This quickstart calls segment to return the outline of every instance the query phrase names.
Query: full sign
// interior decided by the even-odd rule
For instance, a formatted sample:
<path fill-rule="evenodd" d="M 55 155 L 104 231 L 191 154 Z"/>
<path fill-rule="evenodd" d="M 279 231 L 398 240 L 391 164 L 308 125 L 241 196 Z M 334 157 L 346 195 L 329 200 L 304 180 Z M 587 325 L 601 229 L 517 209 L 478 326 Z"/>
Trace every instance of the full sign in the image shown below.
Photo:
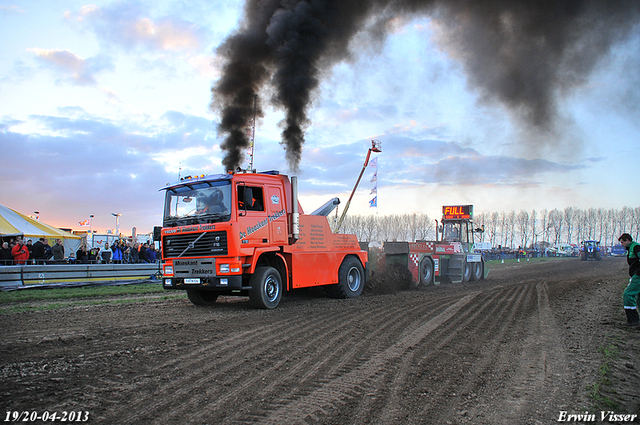
<path fill-rule="evenodd" d="M 456 219 L 471 219 L 473 214 L 473 205 L 465 205 L 461 206 L 443 206 L 443 219 L 447 220 Z"/>

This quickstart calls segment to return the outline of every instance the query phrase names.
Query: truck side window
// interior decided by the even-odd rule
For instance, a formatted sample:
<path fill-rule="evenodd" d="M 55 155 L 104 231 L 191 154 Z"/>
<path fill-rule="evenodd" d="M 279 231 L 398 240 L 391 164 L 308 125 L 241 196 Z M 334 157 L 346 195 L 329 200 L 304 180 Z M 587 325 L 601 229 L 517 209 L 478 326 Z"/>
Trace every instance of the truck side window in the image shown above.
<path fill-rule="evenodd" d="M 263 191 L 261 187 L 248 186 L 238 185 L 238 202 L 240 210 L 257 211 L 264 211 L 264 202 Z"/>

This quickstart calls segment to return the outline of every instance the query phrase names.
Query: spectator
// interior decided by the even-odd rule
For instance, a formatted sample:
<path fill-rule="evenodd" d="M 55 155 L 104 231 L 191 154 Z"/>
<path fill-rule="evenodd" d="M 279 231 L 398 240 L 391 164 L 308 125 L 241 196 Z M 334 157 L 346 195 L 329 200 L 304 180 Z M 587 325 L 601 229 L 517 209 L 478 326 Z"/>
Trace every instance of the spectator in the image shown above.
<path fill-rule="evenodd" d="M 16 245 L 12 249 L 11 253 L 13 257 L 14 263 L 15 264 L 23 265 L 26 264 L 29 257 L 29 251 L 27 247 L 22 239 L 18 239 Z"/>
<path fill-rule="evenodd" d="M 149 244 L 145 243 L 141 245 L 139 249 L 139 262 L 142 263 L 148 263 L 147 253 L 148 245 Z"/>
<path fill-rule="evenodd" d="M 87 246 L 83 244 L 82 243 L 76 252 L 75 259 L 76 263 L 88 264 L 89 260 L 89 255 L 87 250 Z"/>
<path fill-rule="evenodd" d="M 126 262 L 129 263 L 138 263 L 139 259 L 138 244 L 136 243 L 132 246 L 131 242 L 127 242 L 127 247 L 125 252 Z"/>
<path fill-rule="evenodd" d="M 0 265 L 11 265 L 13 261 L 13 257 L 11 253 L 11 249 L 9 249 L 9 243 L 7 242 L 3 242 L 1 247 L 0 250 Z"/>
<path fill-rule="evenodd" d="M 30 239 L 26 241 L 26 246 L 29 252 L 28 264 L 32 264 L 33 262 L 33 244 L 31 239 Z"/>
<path fill-rule="evenodd" d="M 101 253 L 102 261 L 107 264 L 111 262 L 111 258 L 113 253 L 108 243 L 105 243 L 104 249 L 102 249 Z"/>
<path fill-rule="evenodd" d="M 49 244 L 47 239 L 43 237 L 43 246 L 44 252 L 42 258 L 43 262 L 45 262 L 51 259 L 53 255 L 52 248 Z"/>
<path fill-rule="evenodd" d="M 153 263 L 157 262 L 158 258 L 157 257 L 157 252 L 154 244 L 150 244 L 150 245 L 147 251 L 147 256 L 148 262 Z"/>
<path fill-rule="evenodd" d="M 56 239 L 56 241 L 55 245 L 51 248 L 52 250 L 53 258 L 55 262 L 56 263 L 60 263 L 64 262 L 65 250 L 61 239 Z"/>
<path fill-rule="evenodd" d="M 93 248 L 89 249 L 88 254 L 88 260 L 89 264 L 97 264 L 98 262 L 100 248 L 96 247 L 97 248 Z"/>
<path fill-rule="evenodd" d="M 32 253 L 32 258 L 35 260 L 36 264 L 42 264 L 44 257 L 45 249 L 44 242 L 45 238 L 41 238 L 33 244 Z"/>
<path fill-rule="evenodd" d="M 124 256 L 124 252 L 121 241 L 117 240 L 119 241 L 115 241 L 111 247 L 111 249 L 113 253 L 113 263 L 115 264 L 119 264 L 123 262 Z"/>

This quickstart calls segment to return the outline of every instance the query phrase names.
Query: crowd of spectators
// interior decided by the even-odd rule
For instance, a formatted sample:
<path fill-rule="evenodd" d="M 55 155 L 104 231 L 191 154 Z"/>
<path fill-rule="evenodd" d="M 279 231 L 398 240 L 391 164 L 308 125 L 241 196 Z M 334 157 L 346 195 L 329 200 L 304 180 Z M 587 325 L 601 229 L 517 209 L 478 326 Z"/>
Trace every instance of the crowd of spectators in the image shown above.
<path fill-rule="evenodd" d="M 156 263 L 161 259 L 154 243 L 148 242 L 141 243 L 120 239 L 115 241 L 112 245 L 106 244 L 102 247 L 95 247 L 91 248 L 83 241 L 76 252 L 66 255 L 62 239 L 56 239 L 56 243 L 52 247 L 46 238 L 41 238 L 33 244 L 31 238 L 25 241 L 21 236 L 7 240 L 3 240 L 0 249 L 0 265 L 53 264 L 115 264 Z"/>

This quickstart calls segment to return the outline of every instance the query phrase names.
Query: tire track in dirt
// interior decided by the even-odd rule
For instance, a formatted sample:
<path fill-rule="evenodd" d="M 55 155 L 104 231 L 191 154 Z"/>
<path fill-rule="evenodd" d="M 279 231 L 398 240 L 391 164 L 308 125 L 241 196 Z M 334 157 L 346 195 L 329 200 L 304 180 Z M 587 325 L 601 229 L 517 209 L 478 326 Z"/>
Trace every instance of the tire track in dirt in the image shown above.
<path fill-rule="evenodd" d="M 214 417 L 220 408 L 225 408 L 236 399 L 251 398 L 252 394 L 250 390 L 255 384 L 261 387 L 259 392 L 262 399 L 274 398 L 268 405 L 270 409 L 282 404 L 284 399 L 298 398 L 297 391 L 308 394 L 309 388 L 317 386 L 316 381 L 326 379 L 337 370 L 344 368 L 350 369 L 349 362 L 358 363 L 357 357 L 378 349 L 370 346 L 376 335 L 395 335 L 403 325 L 402 317 L 411 316 L 420 306 L 406 310 L 400 315 L 395 315 L 395 320 L 388 320 L 392 312 L 385 305 L 367 314 L 367 320 L 385 324 L 377 327 L 373 333 L 367 333 L 367 338 L 359 338 L 358 328 L 364 318 L 356 309 L 347 313 L 350 318 L 346 321 L 332 315 L 330 320 L 324 312 L 318 312 L 325 320 L 311 318 L 301 331 L 305 338 L 294 336 L 286 341 L 278 341 L 278 352 L 272 347 L 271 357 L 277 360 L 254 376 L 244 380 L 234 379 L 237 387 L 213 400 L 207 395 L 208 400 L 195 398 L 184 404 L 184 408 L 170 411 L 163 419 L 169 420 L 184 417 L 179 410 L 188 411 L 192 420 L 196 422 Z M 244 410 L 240 405 L 237 413 L 223 419 L 223 423 L 231 423 L 236 420 L 245 424 L 248 419 Z M 254 407 L 249 417 L 264 416 L 264 412 Z M 246 354 L 251 357 L 260 356 L 247 349 Z M 280 388 L 286 382 L 287 394 Z M 192 406 L 206 406 L 195 411 Z M 308 369 L 306 373 L 297 376 L 303 369 Z M 306 340 L 304 344 L 299 343 Z"/>
<path fill-rule="evenodd" d="M 392 423 L 402 419 L 401 412 L 412 406 L 404 406 L 404 399 L 406 395 L 406 388 L 416 388 L 412 398 L 425 400 L 423 407 L 415 406 L 416 418 L 434 420 L 449 417 L 451 411 L 458 409 L 454 398 L 447 406 L 438 406 L 438 415 L 434 416 L 434 407 L 429 402 L 433 395 L 425 392 L 426 384 L 415 380 L 415 376 L 422 373 L 424 369 L 437 368 L 441 369 L 447 366 L 438 363 L 437 359 L 448 346 L 452 346 L 456 351 L 451 353 L 452 358 L 464 354 L 469 344 L 491 346 L 494 352 L 499 344 L 489 343 L 478 338 L 470 338 L 470 335 L 491 334 L 493 340 L 502 338 L 507 331 L 507 325 L 512 319 L 520 305 L 527 299 L 528 291 L 524 288 L 513 286 L 499 291 L 487 291 L 476 297 L 463 313 L 450 321 L 440 329 L 439 335 L 431 335 L 428 340 L 423 341 L 419 350 L 412 350 L 402 360 L 390 382 L 386 384 L 390 391 L 383 402 L 378 402 L 376 408 L 365 402 L 354 416 L 358 418 L 364 418 L 361 423 Z M 469 386 L 469 378 L 465 378 L 462 385 L 455 380 L 461 373 L 453 371 L 437 380 L 438 389 L 428 393 L 437 393 L 436 397 L 445 397 L 452 392 L 465 393 L 469 392 L 464 388 Z M 483 357 L 473 364 L 466 362 L 474 372 L 483 370 L 491 360 Z M 494 322 L 493 318 L 506 316 L 503 320 Z M 466 376 L 475 375 L 465 372 Z M 505 304 L 510 307 L 505 310 Z"/>
<path fill-rule="evenodd" d="M 426 304 L 419 303 L 412 307 L 404 309 L 399 313 L 383 305 L 374 311 L 367 312 L 366 321 L 374 324 L 374 330 L 358 336 L 362 336 L 355 342 L 346 340 L 341 342 L 337 340 L 345 335 L 339 335 L 335 338 L 330 340 L 323 340 L 321 349 L 316 351 L 313 356 L 307 357 L 298 363 L 290 370 L 289 374 L 296 377 L 296 381 L 290 381 L 289 377 L 285 376 L 275 380 L 260 392 L 267 395 L 275 386 L 281 386 L 286 383 L 287 393 L 280 390 L 274 394 L 275 401 L 269 404 L 269 410 L 282 408 L 293 401 L 310 393 L 309 386 L 316 388 L 321 384 L 325 384 L 336 377 L 347 373 L 355 368 L 390 344 L 386 340 L 390 338 L 395 340 L 396 336 L 402 332 L 415 315 L 424 310 L 436 312 L 445 308 L 446 304 L 433 300 Z M 258 421 L 262 419 L 269 413 L 266 411 L 256 412 L 247 417 L 236 415 L 230 418 L 226 418 L 225 423 L 244 423 Z M 298 377 L 295 372 L 306 368 L 308 369 L 303 375 Z M 353 313 L 358 316 L 361 322 L 366 317 L 357 311 Z M 316 341 L 309 345 L 315 345 Z"/>
<path fill-rule="evenodd" d="M 233 334 L 217 341 L 200 346 L 190 351 L 176 351 L 171 359 L 155 367 L 160 372 L 164 371 L 168 374 L 179 377 L 169 382 L 164 383 L 157 381 L 147 396 L 140 396 L 132 403 L 135 409 L 127 409 L 124 419 L 118 417 L 122 412 L 111 412 L 117 416 L 111 418 L 125 421 L 129 423 L 152 417 L 160 420 L 159 415 L 168 410 L 183 413 L 182 420 L 193 415 L 193 407 L 202 395 L 198 393 L 198 389 L 207 387 L 206 383 L 215 382 L 220 388 L 236 383 L 244 377 L 236 375 L 246 373 L 249 368 L 242 367 L 247 361 L 248 356 L 259 358 L 272 348 L 291 339 L 295 340 L 301 336 L 309 337 L 308 325 L 298 325 L 299 317 L 293 316 L 279 323 L 279 327 L 290 329 L 286 334 L 279 329 L 275 332 L 265 332 L 265 327 L 253 326 L 247 331 Z M 182 404 L 175 404 L 176 398 L 184 397 Z M 332 321 L 336 318 L 327 316 L 324 321 Z M 344 310 L 340 316 L 346 316 L 350 313 Z M 277 367 L 283 363 L 280 362 L 270 368 Z M 204 333 L 200 328 L 197 333 Z M 187 416 L 183 414 L 190 409 Z"/>
<path fill-rule="evenodd" d="M 535 418 L 545 418 L 553 422 L 559 413 L 558 406 L 550 401 L 557 400 L 572 400 L 568 383 L 560 381 L 569 364 L 561 342 L 561 334 L 549 304 L 547 281 L 536 283 L 529 284 L 535 289 L 536 297 L 536 310 L 530 317 L 529 335 L 522 341 L 518 367 L 512 377 L 496 396 L 502 400 L 500 404 L 488 402 L 491 407 L 486 410 L 487 423 L 496 424 L 529 423 Z"/>
<path fill-rule="evenodd" d="M 306 423 L 310 421 L 319 421 L 322 415 L 345 403 L 350 398 L 362 391 L 365 384 L 378 373 L 384 371 L 386 363 L 401 358 L 403 354 L 452 317 L 472 300 L 478 293 L 467 295 L 436 316 L 415 329 L 406 332 L 398 341 L 357 368 L 348 373 L 330 381 L 308 395 L 293 401 L 285 406 L 270 412 L 268 416 L 257 423 L 264 424 L 289 424 Z"/>

